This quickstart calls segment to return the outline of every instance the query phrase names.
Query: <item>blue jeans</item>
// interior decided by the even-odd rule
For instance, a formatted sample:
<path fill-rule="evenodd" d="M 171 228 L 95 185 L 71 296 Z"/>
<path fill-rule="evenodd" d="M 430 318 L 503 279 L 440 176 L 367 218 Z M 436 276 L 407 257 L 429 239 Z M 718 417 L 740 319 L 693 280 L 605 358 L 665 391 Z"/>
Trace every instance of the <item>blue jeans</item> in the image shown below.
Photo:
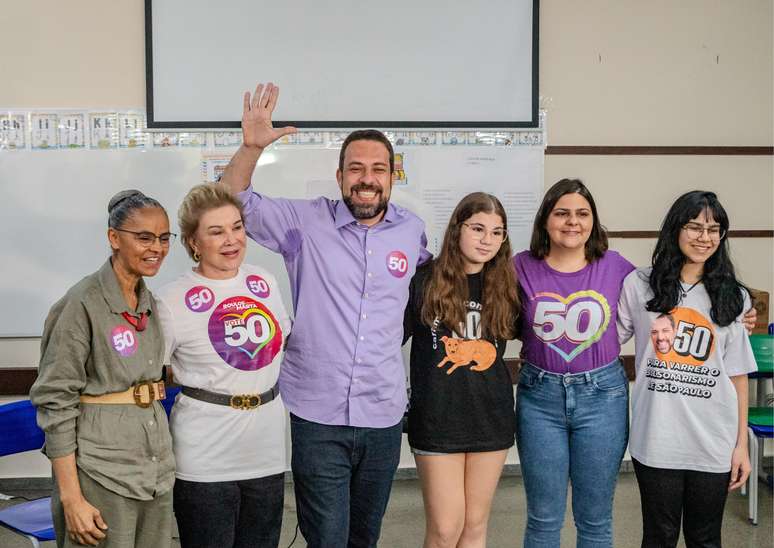
<path fill-rule="evenodd" d="M 521 370 L 516 399 L 517 425 L 516 437 L 527 499 L 527 524 L 524 541 L 524 548 L 558 548 L 566 506 L 568 479 L 572 484 L 572 506 L 577 535 L 577 548 L 612 548 L 612 509 L 615 486 L 628 438 L 628 380 L 621 364 L 617 361 L 586 373 L 560 375 L 546 372 L 526 362 Z"/>
<path fill-rule="evenodd" d="M 402 432 L 402 422 L 387 428 L 374 428 L 325 425 L 308 421 L 291 414 L 292 467 L 299 525 L 302 534 L 309 548 L 376 547 L 395 472 L 399 461 Z"/>
<path fill-rule="evenodd" d="M 284 473 L 264 477 L 237 481 L 213 482 L 195 482 L 176 479 L 174 487 L 174 510 L 178 525 L 182 548 L 274 548 L 278 546 L 282 523 L 284 492 Z"/>

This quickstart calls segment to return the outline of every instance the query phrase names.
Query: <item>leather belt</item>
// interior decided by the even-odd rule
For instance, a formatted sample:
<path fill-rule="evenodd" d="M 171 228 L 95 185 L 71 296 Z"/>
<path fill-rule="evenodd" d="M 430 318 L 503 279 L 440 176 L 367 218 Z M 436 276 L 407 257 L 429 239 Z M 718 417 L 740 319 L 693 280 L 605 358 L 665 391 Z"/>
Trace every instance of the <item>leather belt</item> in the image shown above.
<path fill-rule="evenodd" d="M 154 401 L 166 399 L 165 385 L 163 381 L 145 381 L 135 385 L 124 391 L 104 394 L 99 396 L 81 395 L 79 399 L 81 403 L 94 404 L 134 404 L 142 408 L 146 408 L 151 406 Z"/>
<path fill-rule="evenodd" d="M 182 393 L 191 398 L 214 404 L 228 406 L 234 409 L 241 410 L 251 410 L 268 403 L 274 399 L 279 395 L 279 387 L 276 383 L 271 389 L 260 394 L 245 394 L 233 395 L 211 392 L 203 389 L 184 386 L 182 388 Z"/>

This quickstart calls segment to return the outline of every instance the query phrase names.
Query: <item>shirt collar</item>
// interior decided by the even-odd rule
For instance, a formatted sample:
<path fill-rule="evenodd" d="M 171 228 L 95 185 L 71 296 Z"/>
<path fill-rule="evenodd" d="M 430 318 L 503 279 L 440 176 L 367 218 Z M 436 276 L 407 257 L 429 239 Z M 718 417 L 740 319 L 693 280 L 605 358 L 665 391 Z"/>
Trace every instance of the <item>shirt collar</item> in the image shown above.
<path fill-rule="evenodd" d="M 334 223 L 336 228 L 340 228 L 351 223 L 355 223 L 358 222 L 353 216 L 347 204 L 342 200 L 337 200 L 334 211 Z M 382 220 L 389 223 L 397 221 L 398 213 L 395 206 L 389 201 Z"/>
<path fill-rule="evenodd" d="M 125 312 L 135 315 L 138 313 L 147 313 L 151 311 L 151 295 L 141 277 L 138 283 L 138 304 L 136 310 L 131 310 L 126 303 L 114 271 L 112 265 L 112 260 L 108 259 L 98 272 L 98 277 L 104 298 L 112 312 L 118 314 Z"/>

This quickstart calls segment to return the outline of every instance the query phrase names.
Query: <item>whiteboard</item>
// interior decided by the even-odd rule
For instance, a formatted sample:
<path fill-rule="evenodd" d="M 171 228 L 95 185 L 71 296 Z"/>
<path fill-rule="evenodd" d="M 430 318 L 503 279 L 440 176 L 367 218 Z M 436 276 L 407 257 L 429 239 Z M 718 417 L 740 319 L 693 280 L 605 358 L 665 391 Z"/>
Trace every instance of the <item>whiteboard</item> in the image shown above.
<path fill-rule="evenodd" d="M 0 337 L 40 336 L 49 309 L 72 285 L 101 266 L 111 253 L 107 239 L 107 202 L 117 191 L 128 188 L 136 188 L 159 200 L 168 211 L 173 232 L 180 233 L 176 221 L 178 207 L 184 194 L 201 180 L 199 150 L 176 149 L 172 150 L 39 151 L 0 153 L 0 255 L 3 259 L 0 278 L 0 300 L 3 312 L 0 316 Z M 147 280 L 151 290 L 174 279 L 192 264 L 178 239 L 172 247 L 158 275 Z M 248 261 L 264 265 L 276 272 L 284 268 L 281 258 L 256 246 L 250 246 Z M 289 295 L 286 281 L 284 291 Z"/>
<path fill-rule="evenodd" d="M 176 220 L 179 203 L 190 188 L 202 180 L 202 153 L 197 149 L 173 148 L 160 150 L 21 151 L 0 153 L 0 255 L 3 259 L 0 281 L 0 337 L 40 336 L 48 309 L 77 281 L 99 268 L 111 253 L 107 240 L 107 202 L 117 191 L 134 187 L 159 200 L 169 213 L 173 233 L 180 233 Z M 504 203 L 509 218 L 510 239 L 515 250 L 528 244 L 532 219 L 543 190 L 543 147 L 436 146 L 432 147 L 396 147 L 396 153 L 401 155 L 405 180 L 393 186 L 392 201 L 414 211 L 426 221 L 429 250 L 437 253 L 453 206 L 468 192 L 483 190 L 496 194 Z M 268 195 L 288 198 L 341 197 L 335 178 L 339 150 L 335 147 L 273 146 L 263 154 L 253 178 L 254 188 Z M 293 303 L 283 258 L 249 241 L 246 262 L 267 268 L 275 274 L 287 306 Z M 177 239 L 157 276 L 146 280 L 152 290 L 176 278 L 193 264 Z"/>
<path fill-rule="evenodd" d="M 268 0 L 146 0 L 146 72 L 148 128 L 206 128 L 239 127 L 243 91 L 253 89 L 257 81 L 271 81 L 281 86 L 281 100 L 273 118 L 277 124 L 319 128 L 396 127 L 479 128 L 538 127 L 538 26 L 539 0 L 489 0 L 485 2 L 393 0 L 386 2 L 355 0 L 273 2 Z"/>

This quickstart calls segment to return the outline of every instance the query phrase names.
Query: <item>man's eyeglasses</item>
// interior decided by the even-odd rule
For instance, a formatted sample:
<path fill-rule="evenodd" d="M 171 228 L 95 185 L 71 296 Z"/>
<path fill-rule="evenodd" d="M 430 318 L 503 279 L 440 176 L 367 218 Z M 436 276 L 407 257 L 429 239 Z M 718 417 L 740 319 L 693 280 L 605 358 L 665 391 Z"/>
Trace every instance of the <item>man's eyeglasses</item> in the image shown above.
<path fill-rule="evenodd" d="M 142 247 L 150 248 L 158 238 L 161 247 L 168 247 L 175 239 L 177 235 L 173 233 L 169 232 L 158 235 L 148 231 L 144 231 L 140 232 L 123 229 L 114 229 L 118 231 L 129 233 L 134 235 L 135 239 Z"/>
<path fill-rule="evenodd" d="M 705 226 L 694 223 L 688 223 L 682 227 L 691 239 L 699 239 L 706 231 L 708 238 L 712 241 L 719 241 L 727 234 L 719 225 Z"/>
<path fill-rule="evenodd" d="M 475 223 L 472 224 L 464 222 L 460 224 L 468 228 L 476 239 L 482 240 L 488 232 L 491 236 L 493 241 L 501 243 L 506 239 L 508 235 L 506 230 L 502 228 L 496 228 L 490 231 L 488 231 L 483 225 Z"/>

